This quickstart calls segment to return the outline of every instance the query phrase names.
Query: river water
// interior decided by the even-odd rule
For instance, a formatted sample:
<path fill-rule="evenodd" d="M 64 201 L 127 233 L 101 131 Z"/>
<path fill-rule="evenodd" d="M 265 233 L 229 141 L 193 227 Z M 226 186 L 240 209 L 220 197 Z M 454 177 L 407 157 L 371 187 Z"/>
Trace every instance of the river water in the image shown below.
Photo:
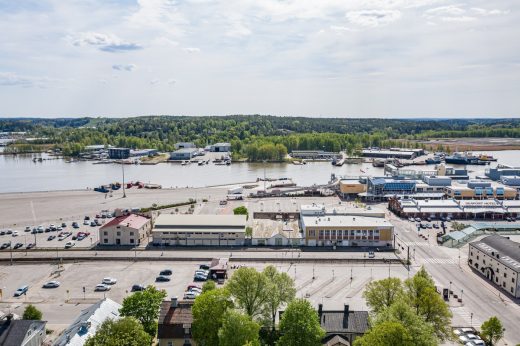
<path fill-rule="evenodd" d="M 254 163 L 234 163 L 229 166 L 216 166 L 212 164 L 205 166 L 194 164 L 183 166 L 177 163 L 162 163 L 155 165 L 124 165 L 125 181 L 138 181 L 160 184 L 165 188 L 176 187 L 199 187 L 257 181 L 255 179 L 264 177 L 273 178 L 288 177 L 301 186 L 309 186 L 313 184 L 323 184 L 328 182 L 332 173 L 338 176 L 383 175 L 383 169 L 373 167 L 370 163 L 356 164 L 347 164 L 340 167 L 333 166 L 328 162 L 310 162 L 306 165 L 297 165 L 281 163 L 272 164 Z M 19 192 L 85 189 L 122 180 L 122 166 L 117 164 L 95 164 L 85 161 L 68 163 L 63 160 L 45 160 L 41 162 L 32 162 L 33 157 L 49 157 L 44 155 L 20 155 L 16 156 L 0 155 L 0 192 Z M 498 158 L 498 163 L 515 166 L 520 166 L 520 151 L 499 151 L 486 153 Z M 471 176 L 482 175 L 486 166 L 467 166 Z M 410 169 L 426 170 L 433 169 L 434 165 L 428 166 L 409 166 Z M 490 166 L 496 166 L 497 162 L 493 162 Z"/>

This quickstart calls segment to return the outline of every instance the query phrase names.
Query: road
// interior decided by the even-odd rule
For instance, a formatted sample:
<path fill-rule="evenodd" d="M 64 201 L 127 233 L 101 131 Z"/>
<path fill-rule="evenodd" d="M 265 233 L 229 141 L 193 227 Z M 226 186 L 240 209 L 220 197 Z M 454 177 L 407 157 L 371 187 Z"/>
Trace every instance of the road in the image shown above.
<path fill-rule="evenodd" d="M 390 220 L 396 227 L 397 236 L 404 241 L 404 245 L 409 246 L 412 259 L 412 269 L 415 273 L 423 265 L 430 274 L 438 286 L 445 288 L 451 288 L 456 295 L 462 297 L 462 303 L 458 303 L 452 296 L 449 303 L 453 314 L 453 326 L 472 326 L 480 330 L 481 323 L 493 316 L 499 317 L 505 328 L 505 339 L 501 342 L 505 345 L 516 345 L 520 340 L 520 332 L 518 325 L 520 318 L 520 302 L 504 294 L 471 270 L 467 263 L 467 245 L 460 250 L 438 246 L 434 234 L 437 230 L 429 231 L 430 237 L 426 240 L 419 237 L 415 224 L 399 218 L 389 213 Z"/>

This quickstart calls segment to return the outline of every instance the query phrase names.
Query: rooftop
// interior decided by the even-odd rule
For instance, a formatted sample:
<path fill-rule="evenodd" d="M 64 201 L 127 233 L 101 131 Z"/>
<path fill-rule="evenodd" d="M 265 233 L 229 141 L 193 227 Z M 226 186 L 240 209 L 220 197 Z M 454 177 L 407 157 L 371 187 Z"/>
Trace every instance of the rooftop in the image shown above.
<path fill-rule="evenodd" d="M 130 228 L 139 229 L 150 221 L 148 218 L 139 215 L 133 214 L 128 214 L 130 215 L 125 215 L 117 217 L 113 219 L 109 222 L 101 227 L 101 229 L 105 229 L 109 227 L 118 226 L 118 225 L 125 226 Z"/>
<path fill-rule="evenodd" d="M 478 241 L 472 242 L 471 245 L 491 255 L 491 253 L 495 253 L 494 257 L 495 256 L 500 256 L 499 261 L 503 264 L 517 271 L 520 271 L 520 243 L 515 242 L 505 237 L 497 235 L 490 235 Z"/>
<path fill-rule="evenodd" d="M 239 227 L 241 228 L 246 226 L 246 215 L 217 215 L 195 214 L 197 215 L 189 214 L 160 214 L 155 221 L 154 227 L 162 229 L 167 228 L 167 229 L 178 228 L 207 228 L 230 227 L 235 228 Z"/>
<path fill-rule="evenodd" d="M 327 215 L 325 216 L 302 216 L 302 221 L 307 227 L 312 226 L 319 226 L 330 227 L 341 226 L 364 227 L 372 227 L 376 226 L 381 227 L 394 227 L 388 220 L 378 217 L 354 216 L 348 215 Z"/>
<path fill-rule="evenodd" d="M 26 335 L 27 335 L 28 331 L 41 329 L 46 323 L 45 321 L 29 320 L 8 320 L 0 322 L 0 345 L 22 345 Z"/>
<path fill-rule="evenodd" d="M 174 153 L 191 153 L 199 150 L 196 148 L 181 148 L 179 149 L 174 151 Z"/>
<path fill-rule="evenodd" d="M 81 311 L 80 315 L 78 317 L 60 336 L 53 344 L 53 346 L 83 346 L 88 338 L 90 336 L 95 334 L 98 327 L 107 319 L 118 319 L 121 305 L 107 298 L 106 298 Z"/>

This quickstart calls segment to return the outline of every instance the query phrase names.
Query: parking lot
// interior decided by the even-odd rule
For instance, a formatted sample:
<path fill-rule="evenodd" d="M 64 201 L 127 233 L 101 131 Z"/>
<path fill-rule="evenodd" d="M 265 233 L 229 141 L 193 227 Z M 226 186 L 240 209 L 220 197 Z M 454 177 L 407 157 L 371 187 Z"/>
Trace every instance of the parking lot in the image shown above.
<path fill-rule="evenodd" d="M 132 285 L 137 284 L 148 285 L 152 284 L 161 289 L 166 290 L 168 299 L 174 296 L 182 298 L 188 284 L 192 283 L 194 272 L 202 262 L 160 262 L 90 262 L 66 264 L 61 268 L 48 264 L 3 266 L 0 270 L 0 278 L 3 294 L 0 304 L 0 311 L 10 311 L 21 315 L 26 304 L 31 303 L 42 310 L 44 319 L 48 321 L 48 327 L 56 331 L 62 330 L 75 319 L 81 310 L 105 296 L 119 303 L 130 293 Z M 390 276 L 406 278 L 408 273 L 405 268 L 399 265 L 375 265 L 371 266 L 338 264 L 325 265 L 321 264 L 301 263 L 294 265 L 284 263 L 275 265 L 278 270 L 286 272 L 295 279 L 298 297 L 305 297 L 315 305 L 322 302 L 326 308 L 333 309 L 348 302 L 353 309 L 367 309 L 361 294 L 365 286 L 372 279 L 376 280 Z M 111 290 L 106 292 L 96 292 L 94 287 L 106 277 L 117 278 L 117 283 L 111 286 Z M 172 269 L 173 273 L 169 282 L 154 282 L 162 269 Z M 251 263 L 232 262 L 233 266 L 246 265 L 262 270 L 266 265 L 260 261 Z M 14 291 L 24 285 L 30 285 L 26 295 L 19 297 L 13 297 Z M 54 279 L 61 283 L 60 288 L 42 289 L 43 284 Z M 227 274 L 232 276 L 233 268 Z M 198 285 L 202 286 L 202 281 Z"/>

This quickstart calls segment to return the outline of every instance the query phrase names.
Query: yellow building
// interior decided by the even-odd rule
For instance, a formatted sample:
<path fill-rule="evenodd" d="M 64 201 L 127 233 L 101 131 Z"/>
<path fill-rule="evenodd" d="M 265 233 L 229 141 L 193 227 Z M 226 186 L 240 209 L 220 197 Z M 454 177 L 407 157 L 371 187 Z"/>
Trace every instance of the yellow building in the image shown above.
<path fill-rule="evenodd" d="M 389 221 L 383 218 L 359 216 L 345 215 L 302 216 L 300 220 L 302 226 L 305 239 L 305 244 L 309 246 L 361 246 L 392 247 L 394 227 Z"/>
<path fill-rule="evenodd" d="M 341 179 L 339 183 L 340 193 L 341 193 L 343 197 L 347 197 L 349 195 L 356 195 L 360 193 L 366 192 L 366 184 L 361 183 L 358 179 Z"/>

